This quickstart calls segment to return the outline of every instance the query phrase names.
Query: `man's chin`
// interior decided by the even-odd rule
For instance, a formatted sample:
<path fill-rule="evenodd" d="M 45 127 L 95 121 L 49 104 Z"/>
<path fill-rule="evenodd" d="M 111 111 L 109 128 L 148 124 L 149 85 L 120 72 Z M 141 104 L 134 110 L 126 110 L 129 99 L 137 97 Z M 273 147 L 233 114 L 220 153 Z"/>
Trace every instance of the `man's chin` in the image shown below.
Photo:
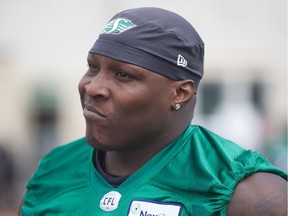
<path fill-rule="evenodd" d="M 111 151 L 115 150 L 112 145 L 104 142 L 101 142 L 93 137 L 91 137 L 87 136 L 86 139 L 88 144 L 92 147 L 98 150 L 103 151 Z"/>

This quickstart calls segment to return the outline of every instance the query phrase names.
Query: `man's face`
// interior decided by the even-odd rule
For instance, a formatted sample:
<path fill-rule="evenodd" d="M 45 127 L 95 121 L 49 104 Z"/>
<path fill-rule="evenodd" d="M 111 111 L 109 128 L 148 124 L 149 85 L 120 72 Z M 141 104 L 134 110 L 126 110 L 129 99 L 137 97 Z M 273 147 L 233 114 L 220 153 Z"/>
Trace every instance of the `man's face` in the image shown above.
<path fill-rule="evenodd" d="M 86 136 L 89 144 L 99 149 L 105 150 L 118 151 L 139 148 L 161 140 L 161 136 L 165 136 L 165 131 L 167 134 L 168 123 L 171 118 L 171 111 L 174 81 L 140 67 L 122 62 L 103 56 L 95 54 L 89 54 L 87 59 L 89 68 L 79 83 L 79 90 L 84 116 L 86 120 Z"/>

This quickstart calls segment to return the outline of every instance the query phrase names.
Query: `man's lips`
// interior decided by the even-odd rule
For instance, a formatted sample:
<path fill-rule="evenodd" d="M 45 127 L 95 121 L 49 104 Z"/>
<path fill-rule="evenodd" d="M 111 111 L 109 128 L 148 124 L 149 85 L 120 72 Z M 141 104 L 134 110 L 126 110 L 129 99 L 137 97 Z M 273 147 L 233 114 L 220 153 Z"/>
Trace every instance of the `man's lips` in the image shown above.
<path fill-rule="evenodd" d="M 96 109 L 93 106 L 85 104 L 83 111 L 83 116 L 84 114 L 85 118 L 92 119 L 99 119 L 101 118 L 102 119 L 107 117 L 101 112 Z"/>

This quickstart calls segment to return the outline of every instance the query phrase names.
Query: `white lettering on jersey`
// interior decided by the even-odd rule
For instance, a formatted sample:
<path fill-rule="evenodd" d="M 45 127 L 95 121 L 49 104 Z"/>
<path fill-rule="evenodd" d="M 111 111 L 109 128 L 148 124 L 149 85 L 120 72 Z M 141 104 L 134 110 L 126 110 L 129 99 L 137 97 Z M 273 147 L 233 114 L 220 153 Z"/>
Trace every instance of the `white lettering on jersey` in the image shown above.
<path fill-rule="evenodd" d="M 181 211 L 181 205 L 166 203 L 158 203 L 154 202 L 144 201 L 133 200 L 130 206 L 128 216 L 179 216 Z"/>
<path fill-rule="evenodd" d="M 121 195 L 119 192 L 115 191 L 111 191 L 104 195 L 100 202 L 100 208 L 105 211 L 112 211 L 116 209 L 117 209 L 119 201 L 120 201 Z"/>

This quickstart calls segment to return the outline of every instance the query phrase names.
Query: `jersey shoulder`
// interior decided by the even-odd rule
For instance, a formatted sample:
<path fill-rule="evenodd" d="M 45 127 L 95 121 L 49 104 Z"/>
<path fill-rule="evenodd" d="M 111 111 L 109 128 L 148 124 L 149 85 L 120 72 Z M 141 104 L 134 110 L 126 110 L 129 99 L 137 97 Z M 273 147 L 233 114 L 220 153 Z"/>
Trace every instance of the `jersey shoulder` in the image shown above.
<path fill-rule="evenodd" d="M 58 195 L 59 192 L 63 193 L 76 188 L 74 187 L 84 187 L 87 185 L 89 174 L 89 163 L 91 163 L 93 148 L 88 145 L 85 138 L 82 138 L 73 142 L 57 147 L 47 154 L 40 162 L 38 168 L 29 181 L 26 188 L 26 194 L 24 200 L 24 205 L 26 200 L 34 200 L 34 202 L 42 202 L 45 200 L 50 199 Z"/>
<path fill-rule="evenodd" d="M 209 130 L 202 127 L 193 125 L 184 135 L 185 139 L 179 140 L 183 143 L 176 152 L 174 156 L 154 179 L 158 185 L 164 185 L 175 193 L 178 193 L 187 198 L 192 205 L 201 212 L 205 212 L 216 213 L 225 212 L 237 184 L 246 177 L 257 172 L 269 172 L 287 179 L 287 174 L 273 165 L 259 153 L 244 149 L 237 144 L 214 133 Z M 181 179 L 181 181 L 175 181 L 175 179 Z"/>

